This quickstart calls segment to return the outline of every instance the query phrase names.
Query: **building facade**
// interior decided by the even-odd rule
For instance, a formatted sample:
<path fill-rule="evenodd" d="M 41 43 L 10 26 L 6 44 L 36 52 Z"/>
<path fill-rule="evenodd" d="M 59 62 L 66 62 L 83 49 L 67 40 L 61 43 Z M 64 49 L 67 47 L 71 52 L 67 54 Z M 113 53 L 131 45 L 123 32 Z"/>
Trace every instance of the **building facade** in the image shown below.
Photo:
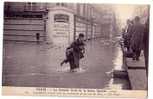
<path fill-rule="evenodd" d="M 103 7 L 106 9 L 102 10 L 99 10 L 95 4 L 70 3 L 46 3 L 26 2 L 5 2 L 4 7 L 4 36 L 4 40 L 26 41 L 36 41 L 36 33 L 40 33 L 40 41 L 44 42 L 57 44 L 59 45 L 66 44 L 70 44 L 73 40 L 77 38 L 78 34 L 81 33 L 85 34 L 85 38 L 88 40 L 101 37 L 107 38 L 111 38 L 115 28 L 115 16 L 112 9 L 111 11 L 110 9 L 111 8 L 107 6 Z M 107 7 L 109 8 L 108 10 Z"/>

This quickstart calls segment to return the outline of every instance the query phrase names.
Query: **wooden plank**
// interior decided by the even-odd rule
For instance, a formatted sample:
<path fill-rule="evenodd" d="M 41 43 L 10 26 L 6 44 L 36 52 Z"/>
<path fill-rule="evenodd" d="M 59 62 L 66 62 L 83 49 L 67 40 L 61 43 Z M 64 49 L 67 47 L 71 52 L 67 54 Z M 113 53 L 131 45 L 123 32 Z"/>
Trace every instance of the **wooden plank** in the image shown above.
<path fill-rule="evenodd" d="M 40 36 L 44 36 L 44 31 L 27 31 L 19 30 L 21 31 L 17 30 L 18 31 L 14 30 L 5 30 L 4 33 L 4 35 L 36 35 L 36 33 L 40 33 Z"/>
<path fill-rule="evenodd" d="M 131 59 L 133 58 L 126 58 L 126 63 L 128 67 L 127 71 L 129 76 L 129 81 L 130 79 L 131 86 L 133 90 L 146 90 L 147 88 L 147 79 L 145 66 L 144 59 L 144 57 L 142 53 L 139 61 L 133 60 Z"/>
<path fill-rule="evenodd" d="M 126 58 L 126 60 L 128 67 L 145 67 L 144 57 L 142 56 L 141 56 L 139 61 L 133 60 L 131 59 L 133 58 Z"/>
<path fill-rule="evenodd" d="M 36 19 L 38 20 L 28 19 L 17 19 L 19 20 L 15 19 L 5 19 L 4 22 L 4 24 L 34 24 L 43 25 L 44 23 L 44 22 L 41 18 L 41 20 Z"/>
<path fill-rule="evenodd" d="M 129 81 L 130 79 L 131 86 L 133 90 L 146 90 L 147 88 L 147 82 L 146 71 L 144 70 L 136 69 L 138 70 L 132 69 L 128 69 Z"/>
<path fill-rule="evenodd" d="M 36 41 L 36 37 L 32 36 L 27 36 L 29 37 L 25 36 L 4 36 L 4 38 L 2 39 L 7 40 L 21 41 Z M 44 39 L 44 37 L 40 37 L 40 41 L 43 41 Z"/>
<path fill-rule="evenodd" d="M 23 30 L 21 29 L 26 30 L 44 30 L 44 26 L 40 25 L 4 25 L 4 29 L 16 29 Z"/>

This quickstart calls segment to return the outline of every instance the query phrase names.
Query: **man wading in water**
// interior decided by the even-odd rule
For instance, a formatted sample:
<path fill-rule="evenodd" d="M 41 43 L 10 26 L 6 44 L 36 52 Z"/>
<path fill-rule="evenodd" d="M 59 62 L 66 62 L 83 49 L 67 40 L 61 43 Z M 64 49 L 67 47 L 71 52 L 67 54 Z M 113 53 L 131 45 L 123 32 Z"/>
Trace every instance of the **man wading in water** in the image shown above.
<path fill-rule="evenodd" d="M 84 34 L 79 34 L 79 37 L 73 42 L 72 43 L 66 50 L 66 59 L 61 62 L 61 66 L 65 63 L 69 62 L 70 66 L 70 72 L 75 72 L 76 69 L 79 69 L 79 63 L 80 59 L 84 57 L 85 50 L 84 45 L 85 47 L 84 40 Z"/>

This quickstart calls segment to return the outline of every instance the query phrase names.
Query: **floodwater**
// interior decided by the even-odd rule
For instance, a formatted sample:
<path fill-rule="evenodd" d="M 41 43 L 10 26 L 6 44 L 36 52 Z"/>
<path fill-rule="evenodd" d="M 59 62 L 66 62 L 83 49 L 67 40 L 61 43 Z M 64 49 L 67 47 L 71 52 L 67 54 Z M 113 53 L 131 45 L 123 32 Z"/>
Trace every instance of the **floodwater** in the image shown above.
<path fill-rule="evenodd" d="M 116 68 L 120 69 L 123 63 L 122 62 L 122 53 L 119 46 L 116 44 L 114 44 L 110 41 L 101 39 L 99 40 L 87 41 L 86 44 L 86 49 L 85 58 L 80 60 L 80 69 L 79 69 L 75 72 L 69 72 L 69 64 L 64 64 L 61 68 L 60 63 L 65 57 L 65 47 L 51 45 L 43 44 L 28 43 L 24 42 L 25 43 L 20 43 L 12 42 L 4 43 L 3 54 L 3 85 L 8 86 L 15 86 L 36 87 L 54 87 L 61 88 L 59 87 L 66 88 L 91 88 L 102 89 L 115 84 L 119 84 L 121 87 L 120 89 L 124 88 L 121 86 L 127 86 L 128 81 L 124 79 L 120 79 L 112 78 L 112 74 L 111 72 Z"/>

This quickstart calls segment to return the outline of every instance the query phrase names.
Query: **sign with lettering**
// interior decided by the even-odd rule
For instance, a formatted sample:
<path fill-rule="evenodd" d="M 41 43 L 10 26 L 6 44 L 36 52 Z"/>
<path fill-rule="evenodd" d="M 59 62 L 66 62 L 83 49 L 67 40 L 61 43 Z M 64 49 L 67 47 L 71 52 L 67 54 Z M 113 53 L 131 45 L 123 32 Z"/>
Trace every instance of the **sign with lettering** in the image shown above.
<path fill-rule="evenodd" d="M 54 22 L 60 22 L 69 23 L 69 16 L 64 14 L 55 14 L 54 17 Z"/>

